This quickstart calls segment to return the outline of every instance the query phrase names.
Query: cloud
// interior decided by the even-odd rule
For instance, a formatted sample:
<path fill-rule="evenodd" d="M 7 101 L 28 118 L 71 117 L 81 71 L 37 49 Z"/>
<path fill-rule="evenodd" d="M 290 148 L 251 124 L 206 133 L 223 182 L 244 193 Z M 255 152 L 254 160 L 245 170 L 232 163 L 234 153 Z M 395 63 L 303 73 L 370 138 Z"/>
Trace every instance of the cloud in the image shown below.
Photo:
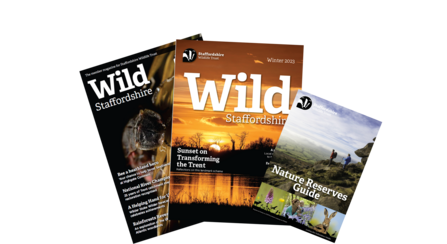
<path fill-rule="evenodd" d="M 294 105 L 301 96 L 306 95 L 312 99 L 313 105 L 309 110 L 302 110 L 293 106 L 286 125 L 283 130 L 282 135 L 295 140 L 307 140 L 316 145 L 327 149 L 328 150 L 334 149 L 339 152 L 339 155 L 346 155 L 350 153 L 353 160 L 360 161 L 360 157 L 355 155 L 355 150 L 362 148 L 369 142 L 373 142 L 372 139 L 377 136 L 381 122 L 323 99 L 303 91 L 299 91 L 295 99 Z M 314 105 L 318 105 L 336 112 L 337 116 L 318 109 L 313 109 Z"/>
<path fill-rule="evenodd" d="M 186 124 L 186 123 L 183 119 L 175 117 L 173 119 L 173 123 L 182 124 Z"/>
<path fill-rule="evenodd" d="M 235 123 L 230 123 L 226 122 L 226 120 L 220 117 L 216 117 L 206 118 L 205 117 L 201 119 L 200 122 L 213 126 L 217 127 L 218 126 L 239 126 Z"/>

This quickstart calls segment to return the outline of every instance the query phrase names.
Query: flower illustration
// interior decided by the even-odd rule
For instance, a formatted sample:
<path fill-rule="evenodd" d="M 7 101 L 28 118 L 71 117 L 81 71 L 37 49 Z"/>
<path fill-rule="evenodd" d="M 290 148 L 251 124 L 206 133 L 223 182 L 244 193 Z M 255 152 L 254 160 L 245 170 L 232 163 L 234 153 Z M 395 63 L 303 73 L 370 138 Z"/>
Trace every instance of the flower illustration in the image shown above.
<path fill-rule="evenodd" d="M 280 202 L 284 202 L 286 201 L 282 198 L 280 198 L 279 200 Z"/>
<path fill-rule="evenodd" d="M 273 188 L 271 188 L 266 197 L 265 200 L 266 203 L 270 203 L 271 204 L 273 200 Z"/>

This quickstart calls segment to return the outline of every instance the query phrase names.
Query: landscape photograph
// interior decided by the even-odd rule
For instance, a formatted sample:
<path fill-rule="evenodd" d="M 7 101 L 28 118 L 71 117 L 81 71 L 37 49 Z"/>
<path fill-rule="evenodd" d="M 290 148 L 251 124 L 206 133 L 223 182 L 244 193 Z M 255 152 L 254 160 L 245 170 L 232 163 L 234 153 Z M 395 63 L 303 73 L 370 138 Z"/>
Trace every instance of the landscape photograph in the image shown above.
<path fill-rule="evenodd" d="M 213 214 L 203 215 L 200 220 L 213 221 L 274 224 L 278 221 L 252 211 L 252 206 L 275 147 L 288 116 L 288 111 L 297 92 L 301 89 L 302 79 L 303 45 L 250 44 L 246 43 L 178 41 L 176 55 L 181 57 L 185 49 L 194 49 L 199 56 L 194 62 L 177 62 L 175 69 L 172 127 L 172 148 L 170 196 L 170 216 L 174 219 L 193 219 L 197 217 L 197 212 L 205 211 Z M 294 64 L 286 65 L 266 61 L 270 57 L 281 57 L 286 56 L 295 60 Z M 213 60 L 200 57 L 205 51 L 209 53 L 224 54 Z M 188 154 L 184 150 L 197 150 L 202 153 Z M 234 79 L 225 79 L 224 75 L 234 76 Z M 188 75 L 194 74 L 194 78 L 190 79 Z"/>
<path fill-rule="evenodd" d="M 313 106 L 307 110 L 293 108 L 279 140 L 268 169 L 265 175 L 265 182 L 271 185 L 309 200 L 321 205 L 329 207 L 339 212 L 346 213 L 370 154 L 380 127 L 381 122 L 305 92 L 300 90 L 295 100 L 296 105 L 302 95 L 312 98 Z M 294 189 L 295 182 L 273 173 L 274 164 L 300 177 L 305 179 L 305 183 L 309 179 L 318 184 L 347 196 L 346 202 L 328 194 L 320 193 L 319 199 L 315 199 L 299 192 Z M 333 152 L 337 153 L 336 157 Z M 349 156 L 350 160 L 346 160 Z"/>

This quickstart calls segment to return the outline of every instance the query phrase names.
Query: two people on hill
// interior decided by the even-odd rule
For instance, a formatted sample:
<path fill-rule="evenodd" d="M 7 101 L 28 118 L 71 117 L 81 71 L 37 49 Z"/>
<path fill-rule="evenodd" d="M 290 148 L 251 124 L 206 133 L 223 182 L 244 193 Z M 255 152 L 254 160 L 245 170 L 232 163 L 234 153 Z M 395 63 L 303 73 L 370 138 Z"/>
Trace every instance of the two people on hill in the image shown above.
<path fill-rule="evenodd" d="M 349 153 L 348 156 L 349 157 L 342 159 L 344 160 L 343 169 L 345 169 L 345 168 L 351 161 L 351 157 Z M 333 159 L 337 157 L 337 151 L 336 153 L 334 149 L 333 149 L 331 154 L 330 157 L 330 163 L 329 161 L 328 167 L 333 161 Z"/>

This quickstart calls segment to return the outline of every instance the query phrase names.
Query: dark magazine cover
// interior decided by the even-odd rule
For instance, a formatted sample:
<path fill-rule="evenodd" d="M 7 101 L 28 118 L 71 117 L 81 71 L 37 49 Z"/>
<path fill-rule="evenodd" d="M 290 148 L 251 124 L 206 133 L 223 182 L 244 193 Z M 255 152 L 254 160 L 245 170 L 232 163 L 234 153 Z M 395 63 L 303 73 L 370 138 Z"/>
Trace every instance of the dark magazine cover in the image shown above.
<path fill-rule="evenodd" d="M 176 54 L 172 140 L 172 154 L 169 214 L 169 219 L 182 219 L 225 222 L 268 224 L 283 224 L 282 222 L 255 213 L 251 208 L 274 148 L 287 118 L 295 95 L 302 85 L 303 45 L 262 44 L 252 43 L 218 42 L 178 40 Z"/>
<path fill-rule="evenodd" d="M 133 242 L 137 242 L 173 231 L 199 222 L 194 220 L 181 221 L 168 219 L 171 143 L 172 105 L 174 70 L 175 42 L 168 44 L 84 70 L 80 72 L 86 92 L 103 146 L 114 182 Z M 202 36 L 199 34 L 186 39 L 193 40 L 202 40 Z"/>
<path fill-rule="evenodd" d="M 294 105 L 278 142 L 271 161 L 265 173 L 265 178 L 257 194 L 253 209 L 261 215 L 268 216 L 330 241 L 335 242 L 340 232 L 341 226 L 358 185 L 369 158 L 379 130 L 381 122 L 303 91 L 299 91 L 294 101 Z"/>

